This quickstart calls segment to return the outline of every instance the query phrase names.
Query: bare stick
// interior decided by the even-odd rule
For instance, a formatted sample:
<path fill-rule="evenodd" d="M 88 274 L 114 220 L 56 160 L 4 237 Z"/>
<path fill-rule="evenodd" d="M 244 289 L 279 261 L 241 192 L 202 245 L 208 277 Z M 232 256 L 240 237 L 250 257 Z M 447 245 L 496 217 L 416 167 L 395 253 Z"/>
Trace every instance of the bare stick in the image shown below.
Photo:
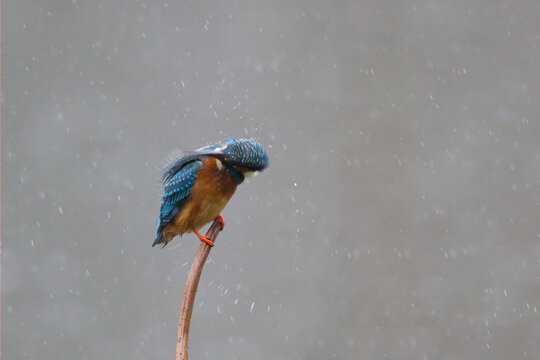
<path fill-rule="evenodd" d="M 194 259 L 187 277 L 185 289 L 183 295 L 177 335 L 176 353 L 175 360 L 188 360 L 188 340 L 190 324 L 194 301 L 196 293 L 202 270 L 211 249 L 211 248 L 208 244 L 201 242 Z M 215 242 L 216 238 L 220 231 L 221 227 L 221 222 L 216 219 L 210 227 L 206 234 L 212 242 Z"/>

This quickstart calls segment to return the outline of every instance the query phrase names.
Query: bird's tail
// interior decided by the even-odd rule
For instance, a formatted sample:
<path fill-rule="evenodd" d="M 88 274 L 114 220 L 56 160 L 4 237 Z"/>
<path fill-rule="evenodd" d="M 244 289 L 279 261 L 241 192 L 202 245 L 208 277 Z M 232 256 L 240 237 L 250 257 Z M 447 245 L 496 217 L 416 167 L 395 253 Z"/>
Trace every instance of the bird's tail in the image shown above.
<path fill-rule="evenodd" d="M 166 242 L 163 235 L 163 226 L 161 223 L 161 213 L 158 217 L 156 224 L 157 229 L 156 234 L 156 235 L 153 245 L 152 243 L 152 247 L 153 247 L 158 244 L 164 243 L 163 247 L 164 246 L 166 245 Z"/>
<path fill-rule="evenodd" d="M 152 248 L 153 247 L 158 244 L 164 243 L 165 241 L 163 234 L 161 231 L 158 231 L 157 235 L 156 233 L 156 237 L 154 243 L 152 244 Z M 166 244 L 165 242 L 164 246 Z"/>

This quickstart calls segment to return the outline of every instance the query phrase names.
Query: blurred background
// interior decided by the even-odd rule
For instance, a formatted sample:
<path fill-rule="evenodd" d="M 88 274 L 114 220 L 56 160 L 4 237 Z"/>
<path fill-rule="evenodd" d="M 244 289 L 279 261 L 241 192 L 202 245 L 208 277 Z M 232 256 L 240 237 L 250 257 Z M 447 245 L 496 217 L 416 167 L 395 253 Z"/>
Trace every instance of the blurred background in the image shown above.
<path fill-rule="evenodd" d="M 160 175 L 172 152 L 215 143 L 230 136 L 255 138 L 266 147 L 272 165 L 258 177 L 241 185 L 223 214 L 227 223 L 203 272 L 192 320 L 190 356 L 196 359 L 540 359 L 540 27 L 538 2 L 442 1 L 363 2 L 359 1 L 174 1 L 4 1 L 2 16 L 2 358 L 9 359 L 173 359 L 177 324 L 186 275 L 200 241 L 190 233 L 162 248 L 152 248 L 161 193 Z"/>

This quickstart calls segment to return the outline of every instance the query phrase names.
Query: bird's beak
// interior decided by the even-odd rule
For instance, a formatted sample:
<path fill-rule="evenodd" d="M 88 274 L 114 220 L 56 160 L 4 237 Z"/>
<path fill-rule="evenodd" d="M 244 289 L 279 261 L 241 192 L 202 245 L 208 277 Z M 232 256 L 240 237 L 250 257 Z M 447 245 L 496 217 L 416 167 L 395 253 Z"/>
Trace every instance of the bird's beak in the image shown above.
<path fill-rule="evenodd" d="M 226 145 L 224 146 L 210 150 L 211 149 L 206 149 L 190 150 L 184 151 L 185 154 L 192 155 L 201 155 L 214 156 L 218 158 L 223 158 L 224 154 L 224 150 L 226 149 Z"/>

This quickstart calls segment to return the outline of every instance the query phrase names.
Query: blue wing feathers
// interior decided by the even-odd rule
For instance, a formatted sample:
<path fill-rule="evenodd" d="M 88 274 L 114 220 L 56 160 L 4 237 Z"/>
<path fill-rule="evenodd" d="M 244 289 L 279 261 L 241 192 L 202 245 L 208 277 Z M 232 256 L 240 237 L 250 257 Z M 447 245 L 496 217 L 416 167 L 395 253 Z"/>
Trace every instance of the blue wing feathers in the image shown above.
<path fill-rule="evenodd" d="M 165 184 L 175 176 L 183 167 L 192 162 L 197 161 L 203 160 L 199 154 L 189 154 L 191 155 L 184 156 L 172 162 L 166 169 L 164 173 L 161 181 Z M 195 150 L 195 152 L 205 150 L 213 150 L 221 146 L 220 142 L 212 145 L 206 146 Z"/>
<path fill-rule="evenodd" d="M 191 163 L 196 161 L 200 161 L 199 157 L 195 155 L 188 155 L 174 161 L 169 165 L 167 167 L 162 177 L 162 181 L 165 185 L 181 170 L 187 165 Z"/>
<path fill-rule="evenodd" d="M 163 229 L 169 224 L 173 222 L 176 216 L 189 198 L 193 186 L 198 172 L 203 165 L 202 160 L 195 156 L 186 156 L 176 161 L 168 167 L 163 176 L 164 187 L 164 191 L 160 213 L 158 217 L 156 237 L 154 245 L 163 242 Z"/>

